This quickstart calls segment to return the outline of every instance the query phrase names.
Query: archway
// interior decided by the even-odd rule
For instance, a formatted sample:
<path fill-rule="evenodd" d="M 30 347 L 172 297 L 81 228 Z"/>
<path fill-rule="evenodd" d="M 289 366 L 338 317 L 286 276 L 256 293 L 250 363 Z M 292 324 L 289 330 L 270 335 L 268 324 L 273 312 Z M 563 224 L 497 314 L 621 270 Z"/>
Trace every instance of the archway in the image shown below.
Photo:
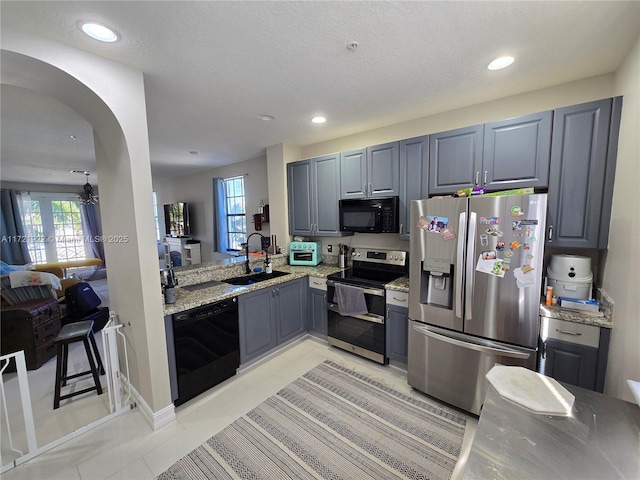
<path fill-rule="evenodd" d="M 155 233 L 151 198 L 152 190 L 143 78 L 142 73 L 67 46 L 17 32 L 3 31 L 2 82 L 20 86 L 51 96 L 78 112 L 93 126 L 100 188 L 100 198 L 104 235 L 121 241 L 105 241 L 105 253 L 109 267 L 109 287 L 112 307 L 117 313 L 128 341 L 133 368 L 130 381 L 143 414 L 155 429 L 175 418 L 170 396 L 160 280 L 158 274 Z"/>

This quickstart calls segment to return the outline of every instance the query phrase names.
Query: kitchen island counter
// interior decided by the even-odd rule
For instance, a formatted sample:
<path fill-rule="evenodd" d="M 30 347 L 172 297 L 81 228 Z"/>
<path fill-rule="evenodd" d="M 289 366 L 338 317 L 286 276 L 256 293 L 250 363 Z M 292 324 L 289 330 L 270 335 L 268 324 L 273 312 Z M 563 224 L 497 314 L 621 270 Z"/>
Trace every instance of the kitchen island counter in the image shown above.
<path fill-rule="evenodd" d="M 571 479 L 640 478 L 640 408 L 634 404 L 595 392 L 570 385 L 563 384 L 576 398 L 569 417 L 535 414 L 500 396 L 492 387 L 488 389 L 463 478 L 468 479 Z"/>

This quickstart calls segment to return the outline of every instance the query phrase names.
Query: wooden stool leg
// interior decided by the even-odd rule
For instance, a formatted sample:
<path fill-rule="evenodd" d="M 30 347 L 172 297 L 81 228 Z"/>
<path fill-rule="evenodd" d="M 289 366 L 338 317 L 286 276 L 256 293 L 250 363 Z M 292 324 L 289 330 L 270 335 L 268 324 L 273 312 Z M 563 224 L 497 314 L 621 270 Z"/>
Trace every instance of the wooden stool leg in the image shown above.
<path fill-rule="evenodd" d="M 62 356 L 63 352 L 63 347 L 60 343 L 57 346 L 56 375 L 55 383 L 54 404 L 54 409 L 58 409 L 60 405 L 61 383 L 62 364 L 63 360 Z"/>
<path fill-rule="evenodd" d="M 98 395 L 103 394 L 100 381 L 96 365 L 93 356 L 89 342 L 87 338 L 84 338 L 83 341 L 90 366 L 90 370 L 92 374 Z"/>
<path fill-rule="evenodd" d="M 100 370 L 100 375 L 105 375 L 105 371 L 97 346 L 93 332 L 92 331 L 89 335 L 91 343 L 98 366 Z"/>

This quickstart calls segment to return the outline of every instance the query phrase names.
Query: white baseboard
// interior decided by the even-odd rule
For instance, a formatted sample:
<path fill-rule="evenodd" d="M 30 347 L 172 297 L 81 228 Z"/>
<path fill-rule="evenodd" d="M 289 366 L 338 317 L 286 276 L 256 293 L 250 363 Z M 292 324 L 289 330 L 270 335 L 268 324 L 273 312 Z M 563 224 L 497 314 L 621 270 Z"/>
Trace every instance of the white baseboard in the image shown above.
<path fill-rule="evenodd" d="M 173 404 L 171 404 L 157 412 L 154 412 L 135 388 L 131 385 L 126 377 L 122 375 L 122 380 L 140 410 L 143 417 L 151 427 L 155 431 L 168 424 L 176 420 L 175 408 Z"/>

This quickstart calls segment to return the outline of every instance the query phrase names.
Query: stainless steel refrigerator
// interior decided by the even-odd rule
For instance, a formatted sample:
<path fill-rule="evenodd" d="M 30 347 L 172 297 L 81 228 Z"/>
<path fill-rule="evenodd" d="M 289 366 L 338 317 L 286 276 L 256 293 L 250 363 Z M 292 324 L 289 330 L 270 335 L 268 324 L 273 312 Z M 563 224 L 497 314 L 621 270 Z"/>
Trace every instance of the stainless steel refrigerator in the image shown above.
<path fill-rule="evenodd" d="M 411 210 L 409 317 L 408 383 L 415 388 L 443 401 L 478 415 L 487 389 L 486 373 L 496 364 L 522 366 L 535 371 L 539 330 L 538 312 L 540 300 L 547 198 L 543 193 L 534 195 L 432 199 L 412 201 Z"/>

